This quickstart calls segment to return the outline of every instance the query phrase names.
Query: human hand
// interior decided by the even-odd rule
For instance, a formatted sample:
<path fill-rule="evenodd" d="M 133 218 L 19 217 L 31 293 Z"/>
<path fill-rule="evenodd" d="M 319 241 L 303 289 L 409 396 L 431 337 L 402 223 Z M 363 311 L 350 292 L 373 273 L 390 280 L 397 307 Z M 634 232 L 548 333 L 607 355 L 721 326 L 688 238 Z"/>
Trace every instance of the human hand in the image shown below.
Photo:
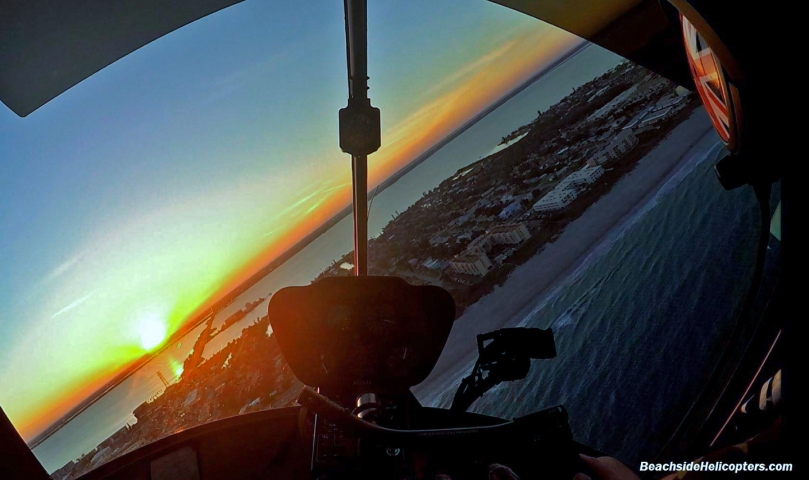
<path fill-rule="evenodd" d="M 630 469 L 618 460 L 612 457 L 605 456 L 596 458 L 581 454 L 580 456 L 585 463 L 593 470 L 599 480 L 640 480 L 638 476 Z M 575 475 L 573 480 L 591 480 L 589 476 L 583 473 L 579 473 Z"/>
<path fill-rule="evenodd" d="M 493 464 L 489 466 L 489 480 L 520 480 L 514 471 L 509 467 L 499 464 Z M 447 474 L 442 473 L 435 476 L 435 480 L 452 480 L 452 478 Z"/>
<path fill-rule="evenodd" d="M 493 464 L 489 466 L 489 480 L 519 480 L 519 478 L 514 471 L 510 468 L 506 466 L 499 464 Z"/>

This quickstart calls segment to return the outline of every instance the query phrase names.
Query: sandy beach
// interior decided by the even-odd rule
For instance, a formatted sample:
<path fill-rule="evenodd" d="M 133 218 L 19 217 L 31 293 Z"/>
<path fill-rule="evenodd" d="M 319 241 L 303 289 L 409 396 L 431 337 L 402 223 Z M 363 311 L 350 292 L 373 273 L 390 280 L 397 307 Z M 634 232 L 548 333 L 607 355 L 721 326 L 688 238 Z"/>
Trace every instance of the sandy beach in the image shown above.
<path fill-rule="evenodd" d="M 611 190 L 591 206 L 577 219 L 570 223 L 554 243 L 548 245 L 538 254 L 514 270 L 505 283 L 467 309 L 455 323 L 446 346 L 434 370 L 426 381 L 412 389 L 423 404 L 432 405 L 439 394 L 456 387 L 454 383 L 467 373 L 476 358 L 476 335 L 501 328 L 518 326 L 533 309 L 582 264 L 589 255 L 614 228 L 619 227 L 653 196 L 682 162 L 696 153 L 705 151 L 717 142 L 709 119 L 704 109 L 700 108 L 679 125 L 648 154 L 640 160 L 636 168 L 618 181 Z"/>

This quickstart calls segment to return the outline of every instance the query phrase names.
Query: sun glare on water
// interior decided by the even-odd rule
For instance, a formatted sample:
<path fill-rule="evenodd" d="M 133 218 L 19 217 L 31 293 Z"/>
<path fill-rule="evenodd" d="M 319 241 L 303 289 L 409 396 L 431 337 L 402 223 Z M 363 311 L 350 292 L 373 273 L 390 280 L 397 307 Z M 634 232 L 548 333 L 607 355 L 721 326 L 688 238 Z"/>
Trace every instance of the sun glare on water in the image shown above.
<path fill-rule="evenodd" d="M 165 323 L 159 319 L 151 316 L 142 319 L 139 324 L 138 331 L 141 346 L 148 351 L 160 345 L 165 340 L 167 331 Z"/>

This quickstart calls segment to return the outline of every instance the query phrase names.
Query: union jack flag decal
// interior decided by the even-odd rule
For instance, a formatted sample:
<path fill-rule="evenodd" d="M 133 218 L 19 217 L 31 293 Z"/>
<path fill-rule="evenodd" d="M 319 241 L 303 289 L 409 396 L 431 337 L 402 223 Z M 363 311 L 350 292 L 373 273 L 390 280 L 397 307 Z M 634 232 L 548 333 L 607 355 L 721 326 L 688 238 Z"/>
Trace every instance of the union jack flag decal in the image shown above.
<path fill-rule="evenodd" d="M 725 80 L 723 71 L 720 61 L 699 32 L 685 17 L 681 15 L 681 20 L 686 50 L 691 72 L 699 94 L 715 128 L 720 137 L 726 144 L 730 142 L 732 130 L 728 87 Z"/>

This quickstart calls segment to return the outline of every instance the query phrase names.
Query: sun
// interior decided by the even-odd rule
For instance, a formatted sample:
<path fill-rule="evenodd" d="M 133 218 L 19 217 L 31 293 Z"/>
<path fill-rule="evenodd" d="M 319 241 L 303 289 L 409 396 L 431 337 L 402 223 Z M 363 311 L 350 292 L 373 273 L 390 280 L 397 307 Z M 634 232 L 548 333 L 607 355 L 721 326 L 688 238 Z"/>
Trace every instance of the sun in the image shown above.
<path fill-rule="evenodd" d="M 149 351 L 161 344 L 165 339 L 167 331 L 165 323 L 157 318 L 149 316 L 142 319 L 138 326 L 138 330 L 140 343 L 143 349 Z"/>

